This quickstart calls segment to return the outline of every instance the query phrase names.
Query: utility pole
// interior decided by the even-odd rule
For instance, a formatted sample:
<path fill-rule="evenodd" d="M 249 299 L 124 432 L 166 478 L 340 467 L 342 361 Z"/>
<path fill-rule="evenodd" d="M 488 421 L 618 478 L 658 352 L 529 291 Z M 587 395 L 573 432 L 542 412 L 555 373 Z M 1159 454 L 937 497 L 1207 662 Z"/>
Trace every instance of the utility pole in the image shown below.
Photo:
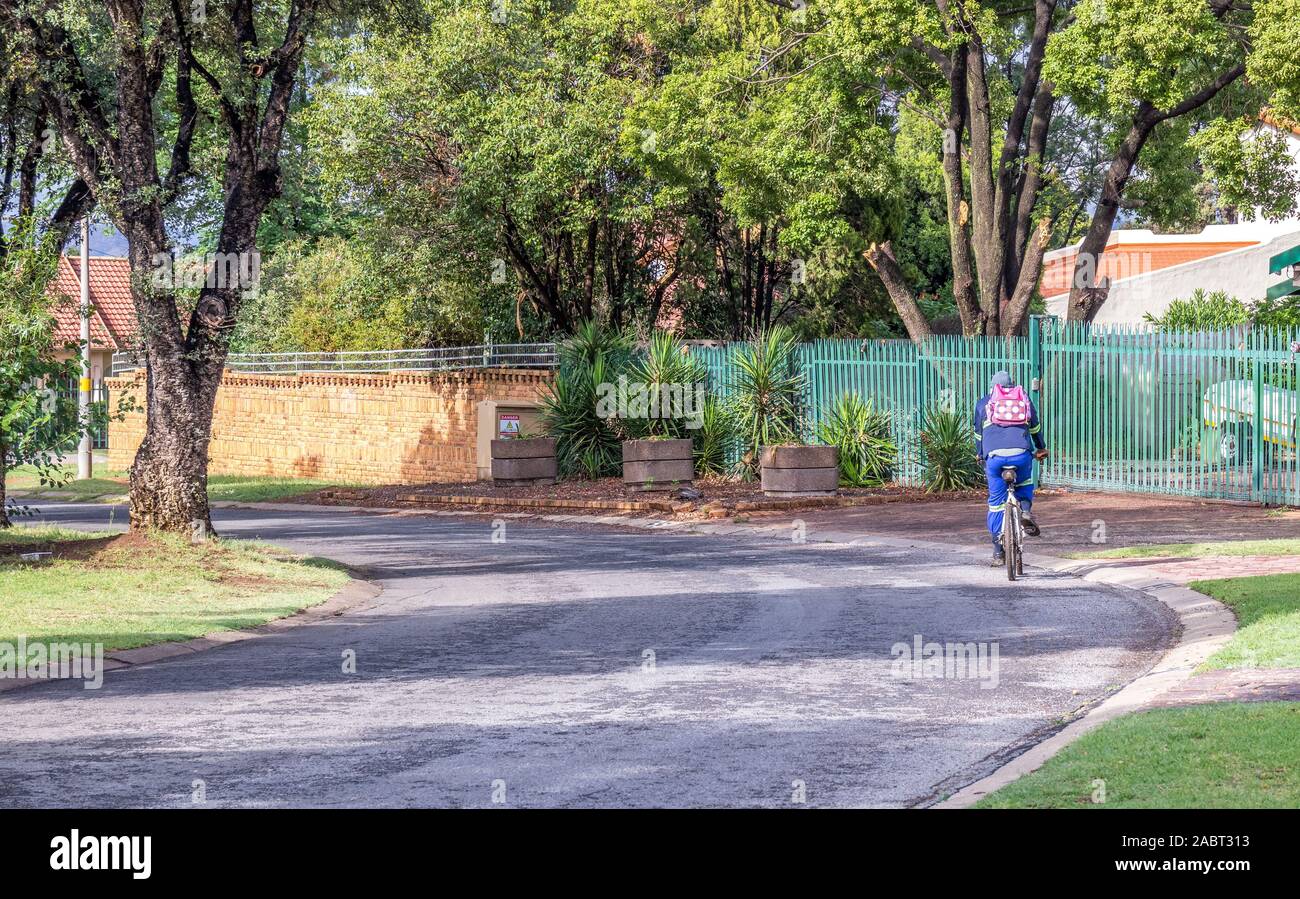
<path fill-rule="evenodd" d="M 90 318 L 89 246 L 90 240 L 90 218 L 87 214 L 82 222 L 81 262 L 80 269 L 81 301 L 80 305 L 81 373 L 79 388 L 79 415 L 82 427 L 78 456 L 78 480 L 89 480 L 93 474 L 93 448 L 90 427 L 90 413 L 92 384 Z"/>

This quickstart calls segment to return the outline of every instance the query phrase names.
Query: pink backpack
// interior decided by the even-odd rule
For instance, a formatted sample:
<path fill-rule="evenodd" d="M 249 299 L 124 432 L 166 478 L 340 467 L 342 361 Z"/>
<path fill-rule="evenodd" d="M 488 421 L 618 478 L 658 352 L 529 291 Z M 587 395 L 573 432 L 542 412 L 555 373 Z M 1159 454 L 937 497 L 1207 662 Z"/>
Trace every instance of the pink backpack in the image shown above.
<path fill-rule="evenodd" d="M 1018 385 L 1007 387 L 993 385 L 988 406 L 988 418 L 993 424 L 1005 426 L 1027 425 L 1030 415 L 1031 404 L 1022 387 Z"/>

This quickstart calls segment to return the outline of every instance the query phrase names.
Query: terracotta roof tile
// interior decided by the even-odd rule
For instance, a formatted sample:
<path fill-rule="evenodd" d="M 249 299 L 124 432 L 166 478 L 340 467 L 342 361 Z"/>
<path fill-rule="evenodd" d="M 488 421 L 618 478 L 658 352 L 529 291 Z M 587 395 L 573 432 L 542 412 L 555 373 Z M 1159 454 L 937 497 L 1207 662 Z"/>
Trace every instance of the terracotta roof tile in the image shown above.
<path fill-rule="evenodd" d="M 122 349 L 137 331 L 137 322 L 130 290 L 130 274 L 129 261 L 122 257 L 92 256 L 89 264 L 91 278 L 90 297 L 94 312 L 91 319 L 92 344 L 116 350 Z M 58 343 L 79 341 L 80 335 L 78 307 L 80 297 L 80 257 L 64 256 L 60 261 L 56 277 L 48 289 L 53 298 L 62 297 L 53 310 L 57 322 L 56 339 Z"/>

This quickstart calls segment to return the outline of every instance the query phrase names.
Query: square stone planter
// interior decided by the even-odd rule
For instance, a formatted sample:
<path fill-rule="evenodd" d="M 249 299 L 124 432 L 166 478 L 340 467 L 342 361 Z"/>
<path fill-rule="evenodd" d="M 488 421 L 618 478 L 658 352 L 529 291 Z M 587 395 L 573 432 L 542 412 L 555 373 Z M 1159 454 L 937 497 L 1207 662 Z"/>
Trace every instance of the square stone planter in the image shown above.
<path fill-rule="evenodd" d="M 556 439 L 543 437 L 519 439 L 492 439 L 491 444 L 491 472 L 494 486 L 529 486 L 554 484 L 557 478 Z"/>
<path fill-rule="evenodd" d="M 669 439 L 665 440 L 632 440 L 623 442 L 623 480 L 627 489 L 634 492 L 667 491 L 692 484 L 694 474 L 691 439 Z"/>
<path fill-rule="evenodd" d="M 777 446 L 763 448 L 760 455 L 761 486 L 766 496 L 790 497 L 834 495 L 839 485 L 838 449 L 830 446 Z"/>

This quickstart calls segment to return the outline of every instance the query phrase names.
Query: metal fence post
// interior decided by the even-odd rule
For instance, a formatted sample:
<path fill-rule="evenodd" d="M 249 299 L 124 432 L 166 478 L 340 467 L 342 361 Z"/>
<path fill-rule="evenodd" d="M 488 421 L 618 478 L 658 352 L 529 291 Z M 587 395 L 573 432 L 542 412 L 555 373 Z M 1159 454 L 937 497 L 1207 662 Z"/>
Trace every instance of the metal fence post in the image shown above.
<path fill-rule="evenodd" d="M 1256 501 L 1263 501 L 1263 477 L 1264 431 L 1265 423 L 1263 409 L 1264 377 L 1263 372 L 1265 354 L 1260 350 L 1258 341 L 1252 340 L 1254 352 L 1253 365 L 1253 403 L 1251 437 L 1252 435 L 1252 498 Z"/>

